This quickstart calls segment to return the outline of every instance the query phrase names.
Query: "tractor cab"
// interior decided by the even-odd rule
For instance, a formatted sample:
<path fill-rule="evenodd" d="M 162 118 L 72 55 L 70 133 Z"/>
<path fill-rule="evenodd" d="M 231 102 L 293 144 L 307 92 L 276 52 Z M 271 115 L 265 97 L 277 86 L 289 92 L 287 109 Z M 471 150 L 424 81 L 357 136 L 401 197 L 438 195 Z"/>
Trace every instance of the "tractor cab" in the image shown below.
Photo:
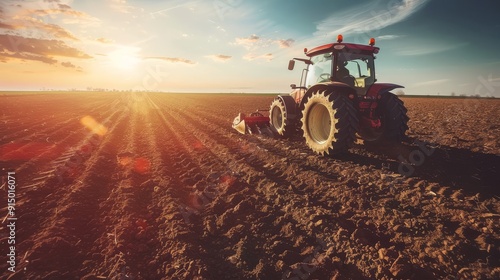
<path fill-rule="evenodd" d="M 325 83 L 340 83 L 355 89 L 358 96 L 362 96 L 366 95 L 368 88 L 376 82 L 374 59 L 380 48 L 372 46 L 376 43 L 374 39 L 370 39 L 370 45 L 365 45 L 342 43 L 343 38 L 340 34 L 336 43 L 328 44 L 317 47 L 310 50 L 304 49 L 305 55 L 309 57 L 309 60 L 295 58 L 290 61 L 289 68 L 291 71 L 294 67 L 295 60 L 306 62 L 306 67 L 302 73 L 301 83 L 299 87 L 292 85 L 292 89 L 306 90 L 315 85 Z"/>

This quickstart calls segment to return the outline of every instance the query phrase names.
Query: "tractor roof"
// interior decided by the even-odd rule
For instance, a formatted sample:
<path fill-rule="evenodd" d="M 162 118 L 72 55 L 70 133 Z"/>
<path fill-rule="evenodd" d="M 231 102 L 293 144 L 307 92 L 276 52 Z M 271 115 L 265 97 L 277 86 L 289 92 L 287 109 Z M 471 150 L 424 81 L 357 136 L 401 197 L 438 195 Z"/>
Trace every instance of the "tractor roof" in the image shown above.
<path fill-rule="evenodd" d="M 329 43 L 331 44 L 327 44 L 320 46 L 319 46 L 310 50 L 305 53 L 308 57 L 311 57 L 316 55 L 330 52 L 343 50 L 356 51 L 368 53 L 378 53 L 379 49 L 380 48 L 368 45 L 364 45 L 347 43 Z"/>

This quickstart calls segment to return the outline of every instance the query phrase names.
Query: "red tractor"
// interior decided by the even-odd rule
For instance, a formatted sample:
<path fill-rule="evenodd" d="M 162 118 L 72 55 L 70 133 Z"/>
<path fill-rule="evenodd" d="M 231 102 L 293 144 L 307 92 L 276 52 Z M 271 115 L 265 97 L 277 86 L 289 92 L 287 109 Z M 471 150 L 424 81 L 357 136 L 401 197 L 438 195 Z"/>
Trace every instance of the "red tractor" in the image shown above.
<path fill-rule="evenodd" d="M 407 110 L 401 100 L 389 91 L 403 87 L 395 84 L 381 83 L 376 83 L 374 59 L 380 48 L 374 46 L 376 40 L 370 39 L 369 45 L 343 43 L 343 36 L 339 34 L 337 42 L 320 46 L 303 52 L 309 58 L 295 58 L 290 61 L 288 69 L 293 71 L 296 60 L 305 63 L 305 67 L 302 71 L 300 85 L 291 84 L 292 92 L 288 95 L 278 95 L 271 104 L 268 117 L 257 112 L 247 116 L 241 114 L 233 121 L 233 127 L 241 133 L 254 133 L 263 129 L 271 129 L 276 136 L 289 137 L 301 132 L 308 146 L 316 153 L 333 155 L 344 152 L 360 137 L 366 143 L 400 142 L 405 136 L 408 121 Z"/>

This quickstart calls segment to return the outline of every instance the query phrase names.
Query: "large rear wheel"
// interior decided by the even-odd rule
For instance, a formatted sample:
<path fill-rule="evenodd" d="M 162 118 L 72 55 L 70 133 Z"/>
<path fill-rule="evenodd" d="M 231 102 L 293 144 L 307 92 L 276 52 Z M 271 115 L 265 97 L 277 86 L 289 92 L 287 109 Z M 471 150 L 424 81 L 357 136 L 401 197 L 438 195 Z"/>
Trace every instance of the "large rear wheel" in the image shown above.
<path fill-rule="evenodd" d="M 351 102 L 345 95 L 333 92 L 323 91 L 324 92 L 316 91 L 306 102 L 302 114 L 302 125 L 303 135 L 307 144 L 314 152 L 324 155 L 324 154 L 333 155 L 346 152 L 355 140 L 358 122 L 356 112 Z"/>
<path fill-rule="evenodd" d="M 381 127 L 378 131 L 378 137 L 371 139 L 367 137 L 364 137 L 365 143 L 379 144 L 386 143 L 398 143 L 404 140 L 406 132 L 408 129 L 408 124 L 409 118 L 407 115 L 407 111 L 402 100 L 392 93 L 388 92 L 383 95 L 379 102 L 377 111 L 381 121 Z"/>

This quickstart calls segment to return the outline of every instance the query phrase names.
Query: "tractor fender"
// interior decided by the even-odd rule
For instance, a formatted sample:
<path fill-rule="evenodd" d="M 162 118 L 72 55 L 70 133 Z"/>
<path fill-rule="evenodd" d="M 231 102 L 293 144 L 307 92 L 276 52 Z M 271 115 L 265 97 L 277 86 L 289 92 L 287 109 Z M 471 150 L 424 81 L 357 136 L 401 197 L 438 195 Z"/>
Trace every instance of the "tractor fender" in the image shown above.
<path fill-rule="evenodd" d="M 331 81 L 333 82 L 320 83 L 313 86 L 309 88 L 302 99 L 300 103 L 300 110 L 303 110 L 306 102 L 312 95 L 314 93 L 318 91 L 322 92 L 323 91 L 336 91 L 338 92 L 346 95 L 353 94 L 356 96 L 356 90 L 347 84 L 340 82 L 335 82 Z"/>
<path fill-rule="evenodd" d="M 395 84 L 385 83 L 378 83 L 371 85 L 367 92 L 366 96 L 371 97 L 377 98 L 390 91 L 397 88 L 404 88 L 404 86 L 399 85 Z"/>
<path fill-rule="evenodd" d="M 277 98 L 281 99 L 281 100 L 285 106 L 285 108 L 287 115 L 290 120 L 293 120 L 297 118 L 298 114 L 298 108 L 297 104 L 294 99 L 291 95 L 278 95 Z"/>

